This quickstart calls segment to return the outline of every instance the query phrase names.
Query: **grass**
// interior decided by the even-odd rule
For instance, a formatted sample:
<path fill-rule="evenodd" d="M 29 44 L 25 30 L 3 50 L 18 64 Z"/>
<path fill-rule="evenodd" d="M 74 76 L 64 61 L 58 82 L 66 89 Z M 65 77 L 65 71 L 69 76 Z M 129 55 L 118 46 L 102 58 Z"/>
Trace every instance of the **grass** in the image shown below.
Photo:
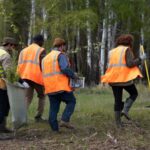
<path fill-rule="evenodd" d="M 132 108 L 130 114 L 133 119 L 133 122 L 129 122 L 124 119 L 122 120 L 127 123 L 125 129 L 117 129 L 114 122 L 114 117 L 113 106 L 114 102 L 112 92 L 109 87 L 99 87 L 76 90 L 75 94 L 77 101 L 76 108 L 71 120 L 71 121 L 77 128 L 74 130 L 61 129 L 61 134 L 57 134 L 52 132 L 48 124 L 38 123 L 34 123 L 34 115 L 36 114 L 37 104 L 37 99 L 35 94 L 34 99 L 29 109 L 28 113 L 28 117 L 29 125 L 20 129 L 17 136 L 16 140 L 11 143 L 13 149 L 13 145 L 17 145 L 18 145 L 18 148 L 32 149 L 57 149 L 72 150 L 76 149 L 80 150 L 85 150 L 89 149 L 96 150 L 98 149 L 103 150 L 150 150 L 150 116 L 150 108 L 146 108 L 145 106 L 150 105 L 150 91 L 146 87 L 142 85 L 138 85 L 139 96 Z M 44 115 L 45 118 L 48 118 L 49 104 L 48 98 L 47 97 L 45 110 Z M 63 110 L 66 105 L 62 104 L 58 117 L 59 120 Z M 123 100 L 129 95 L 124 92 Z M 15 146 L 14 150 L 17 149 L 17 146 Z M 28 144 L 25 142 L 28 141 Z"/>

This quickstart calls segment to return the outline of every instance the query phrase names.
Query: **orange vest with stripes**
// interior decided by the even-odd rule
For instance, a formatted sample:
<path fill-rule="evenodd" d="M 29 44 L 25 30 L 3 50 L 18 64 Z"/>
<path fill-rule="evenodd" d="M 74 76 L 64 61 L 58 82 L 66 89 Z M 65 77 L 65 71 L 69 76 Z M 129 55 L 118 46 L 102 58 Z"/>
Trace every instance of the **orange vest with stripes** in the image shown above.
<path fill-rule="evenodd" d="M 43 81 L 42 74 L 40 67 L 40 54 L 43 52 L 44 48 L 43 48 L 38 45 L 34 43 L 30 45 L 26 48 L 21 51 L 19 57 L 17 69 L 17 72 L 22 79 L 27 79 L 32 81 L 38 84 L 43 85 Z"/>
<path fill-rule="evenodd" d="M 101 77 L 101 82 L 106 83 L 112 83 L 127 82 L 132 80 L 138 77 L 142 77 L 142 75 L 138 67 L 136 66 L 131 68 L 127 67 L 125 57 L 126 51 L 128 48 L 129 47 L 121 46 L 116 47 L 118 48 L 113 49 L 109 52 L 108 61 L 108 67 L 105 74 Z"/>
<path fill-rule="evenodd" d="M 68 91 L 68 92 L 72 91 L 72 90 L 69 84 L 69 79 L 66 75 L 61 72 L 58 61 L 58 57 L 61 53 L 60 51 L 52 50 L 42 61 L 42 68 L 43 78 L 45 90 L 45 94 L 56 93 L 62 91 Z"/>

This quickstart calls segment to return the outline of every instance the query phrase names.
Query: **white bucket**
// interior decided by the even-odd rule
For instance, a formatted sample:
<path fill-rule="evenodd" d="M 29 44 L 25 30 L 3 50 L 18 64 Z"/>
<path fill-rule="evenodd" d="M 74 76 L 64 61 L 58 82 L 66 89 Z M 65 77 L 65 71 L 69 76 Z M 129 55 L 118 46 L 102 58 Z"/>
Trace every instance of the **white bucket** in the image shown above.
<path fill-rule="evenodd" d="M 18 129 L 19 128 L 27 123 L 27 108 L 26 104 L 25 99 L 26 88 L 22 87 L 21 84 L 17 83 L 15 84 L 9 83 L 11 82 L 6 81 L 7 91 L 9 99 L 10 108 L 12 115 L 12 124 L 13 122 L 14 129 Z"/>

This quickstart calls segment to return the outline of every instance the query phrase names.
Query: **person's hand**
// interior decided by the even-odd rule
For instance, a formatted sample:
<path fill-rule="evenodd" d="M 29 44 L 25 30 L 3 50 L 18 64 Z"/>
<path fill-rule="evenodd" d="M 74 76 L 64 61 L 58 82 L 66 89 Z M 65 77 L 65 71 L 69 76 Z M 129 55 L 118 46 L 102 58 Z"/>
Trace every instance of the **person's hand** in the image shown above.
<path fill-rule="evenodd" d="M 140 54 L 140 59 L 143 60 L 145 60 L 147 58 L 145 53 L 144 52 L 141 56 Z"/>
<path fill-rule="evenodd" d="M 78 80 L 79 78 L 78 74 L 76 73 L 74 73 L 74 80 Z"/>
<path fill-rule="evenodd" d="M 30 87 L 28 83 L 24 81 L 22 84 L 25 88 L 29 88 Z"/>

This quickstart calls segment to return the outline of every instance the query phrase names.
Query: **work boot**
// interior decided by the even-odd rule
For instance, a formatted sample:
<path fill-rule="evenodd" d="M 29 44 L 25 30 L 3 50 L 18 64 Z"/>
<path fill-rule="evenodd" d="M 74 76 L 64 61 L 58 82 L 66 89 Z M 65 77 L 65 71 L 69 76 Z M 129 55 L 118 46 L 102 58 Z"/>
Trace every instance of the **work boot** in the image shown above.
<path fill-rule="evenodd" d="M 0 125 L 0 133 L 12 133 L 13 131 L 7 128 L 6 125 L 6 119 L 4 119 L 4 120 Z"/>
<path fill-rule="evenodd" d="M 123 127 L 123 123 L 121 121 L 121 111 L 115 111 L 115 118 L 116 124 L 118 128 Z"/>
<path fill-rule="evenodd" d="M 134 101 L 132 99 L 128 98 L 124 104 L 124 106 L 123 110 L 121 114 L 122 117 L 123 115 L 126 119 L 131 120 L 131 119 L 128 114 L 129 111 Z"/>
<path fill-rule="evenodd" d="M 74 126 L 72 125 L 68 122 L 63 121 L 61 120 L 59 125 L 60 127 L 64 127 L 70 129 L 74 129 Z"/>
<path fill-rule="evenodd" d="M 43 122 L 48 122 L 48 120 L 44 119 L 43 119 L 41 115 L 36 115 L 35 117 L 35 121 L 38 122 L 45 123 Z"/>

